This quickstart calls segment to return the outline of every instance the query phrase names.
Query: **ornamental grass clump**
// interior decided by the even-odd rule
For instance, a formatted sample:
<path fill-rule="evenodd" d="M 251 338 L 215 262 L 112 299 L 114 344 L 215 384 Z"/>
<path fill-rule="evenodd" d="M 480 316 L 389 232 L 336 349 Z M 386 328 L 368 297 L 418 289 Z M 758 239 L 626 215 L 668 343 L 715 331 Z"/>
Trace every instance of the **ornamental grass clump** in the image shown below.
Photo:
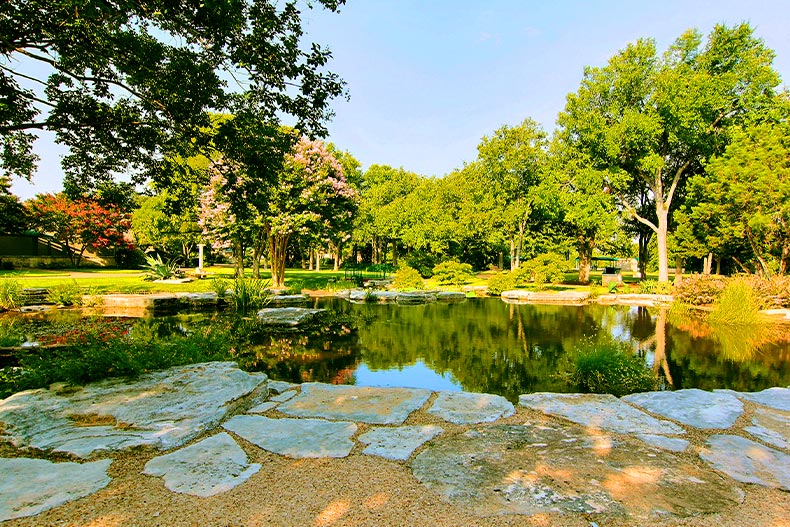
<path fill-rule="evenodd" d="M 647 367 L 642 359 L 634 354 L 628 344 L 613 341 L 601 343 L 590 343 L 582 345 L 578 349 L 572 368 L 570 379 L 581 391 L 591 393 L 611 394 L 619 397 L 627 394 L 655 390 L 657 386 L 657 379 L 654 373 Z"/>
<path fill-rule="evenodd" d="M 269 303 L 271 294 L 267 291 L 271 281 L 252 278 L 236 278 L 233 282 L 231 290 L 231 301 L 236 310 L 240 312 L 246 312 L 251 309 L 255 309 L 263 307 Z"/>
<path fill-rule="evenodd" d="M 757 292 L 747 279 L 737 278 L 732 280 L 727 284 L 714 304 L 713 309 L 708 318 L 712 324 L 722 324 L 743 326 L 760 324 L 764 322 L 760 314 L 762 304 Z"/>
<path fill-rule="evenodd" d="M 17 280 L 8 278 L 2 278 L 0 281 L 0 311 L 5 310 L 12 310 L 21 306 L 22 288 L 20 284 Z"/>
<path fill-rule="evenodd" d="M 47 300 L 52 303 L 61 306 L 81 305 L 82 303 L 83 292 L 81 288 L 75 280 L 70 283 L 58 284 L 48 289 Z"/>

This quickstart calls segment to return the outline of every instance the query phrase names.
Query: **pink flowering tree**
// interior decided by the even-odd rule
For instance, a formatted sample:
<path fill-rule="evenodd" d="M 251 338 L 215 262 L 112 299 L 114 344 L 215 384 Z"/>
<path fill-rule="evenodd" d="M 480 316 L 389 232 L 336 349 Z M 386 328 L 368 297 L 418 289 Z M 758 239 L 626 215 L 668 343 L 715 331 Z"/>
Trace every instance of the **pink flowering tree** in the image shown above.
<path fill-rule="evenodd" d="M 326 147 L 323 142 L 302 137 L 285 157 L 277 182 L 272 186 L 267 198 L 267 208 L 263 215 L 266 234 L 268 238 L 271 263 L 272 282 L 275 287 L 282 287 L 284 283 L 285 262 L 288 245 L 293 236 L 309 236 L 315 238 L 326 239 L 338 233 L 346 223 L 349 227 L 358 199 L 357 193 L 349 184 L 339 161 Z"/>

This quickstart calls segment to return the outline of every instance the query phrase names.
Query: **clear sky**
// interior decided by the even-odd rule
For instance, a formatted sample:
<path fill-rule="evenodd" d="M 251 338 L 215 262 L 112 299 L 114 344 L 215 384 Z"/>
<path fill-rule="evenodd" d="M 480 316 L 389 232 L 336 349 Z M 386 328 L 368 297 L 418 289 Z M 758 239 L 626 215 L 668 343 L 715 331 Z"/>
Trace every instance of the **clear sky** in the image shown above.
<path fill-rule="evenodd" d="M 686 29 L 695 27 L 707 35 L 716 23 L 731 25 L 747 20 L 776 55 L 774 66 L 786 83 L 790 84 L 790 0 L 667 0 L 657 1 L 551 0 L 348 0 L 339 15 L 318 10 L 304 12 L 306 37 L 330 48 L 334 55 L 329 67 L 346 80 L 351 101 L 335 100 L 329 140 L 353 154 L 366 169 L 370 164 L 385 164 L 410 170 L 426 176 L 442 176 L 476 158 L 476 148 L 481 139 L 504 124 L 515 125 L 529 116 L 551 132 L 568 93 L 577 91 L 585 66 L 600 66 L 625 45 L 642 37 L 654 38 L 662 52 Z M 61 190 L 59 158 L 63 151 L 49 141 L 40 140 L 38 152 L 43 159 L 33 185 L 17 181 L 12 191 L 24 199 L 39 193 Z"/>

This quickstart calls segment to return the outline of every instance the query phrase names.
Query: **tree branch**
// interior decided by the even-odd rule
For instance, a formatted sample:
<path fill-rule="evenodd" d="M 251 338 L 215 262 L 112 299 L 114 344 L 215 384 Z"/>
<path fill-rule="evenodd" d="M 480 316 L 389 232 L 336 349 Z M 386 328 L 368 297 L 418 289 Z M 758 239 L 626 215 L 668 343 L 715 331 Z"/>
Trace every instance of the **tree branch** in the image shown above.
<path fill-rule="evenodd" d="M 46 82 L 43 81 L 34 77 L 32 77 L 11 69 L 1 64 L 0 65 L 0 69 L 8 72 L 12 75 L 24 78 L 33 82 L 35 82 L 40 84 L 46 86 Z"/>
<path fill-rule="evenodd" d="M 679 183 L 680 177 L 685 170 L 690 164 L 692 160 L 687 160 L 676 172 L 673 178 L 665 203 L 668 210 L 670 206 L 674 195 L 674 194 Z"/>
<path fill-rule="evenodd" d="M 658 227 L 654 223 L 647 219 L 639 215 L 634 207 L 628 203 L 623 201 L 622 204 L 629 213 L 639 222 L 647 226 L 652 230 L 658 234 Z"/>
<path fill-rule="evenodd" d="M 4 133 L 3 134 L 15 131 L 30 129 L 45 129 L 47 123 L 43 122 L 37 123 L 32 122 L 30 123 L 21 123 L 13 125 L 5 126 L 0 127 L 0 133 Z"/>

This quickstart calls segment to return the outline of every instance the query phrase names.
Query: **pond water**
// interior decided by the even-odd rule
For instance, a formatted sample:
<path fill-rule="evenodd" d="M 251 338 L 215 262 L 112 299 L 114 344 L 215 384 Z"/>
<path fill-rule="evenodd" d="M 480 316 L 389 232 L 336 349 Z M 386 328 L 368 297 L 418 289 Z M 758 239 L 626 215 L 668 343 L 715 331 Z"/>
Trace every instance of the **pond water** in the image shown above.
<path fill-rule="evenodd" d="M 784 325 L 777 329 L 714 327 L 696 318 L 674 316 L 665 308 L 590 305 L 574 306 L 507 304 L 498 299 L 470 299 L 464 302 L 405 306 L 394 304 L 352 304 L 342 299 L 316 299 L 313 304 L 359 319 L 358 331 L 304 336 L 268 336 L 235 343 L 240 363 L 246 368 L 267 372 L 271 378 L 299 383 L 310 381 L 376 386 L 420 387 L 435 390 L 457 390 L 500 394 L 515 402 L 520 394 L 543 391 L 560 392 L 578 391 L 561 372 L 568 372 L 576 350 L 581 344 L 612 339 L 626 342 L 657 375 L 663 388 L 733 389 L 740 391 L 758 391 L 769 387 L 790 385 L 790 334 Z M 190 327 L 206 323 L 217 324 L 218 314 L 198 314 L 140 320 L 129 332 L 162 333 L 190 331 Z"/>

